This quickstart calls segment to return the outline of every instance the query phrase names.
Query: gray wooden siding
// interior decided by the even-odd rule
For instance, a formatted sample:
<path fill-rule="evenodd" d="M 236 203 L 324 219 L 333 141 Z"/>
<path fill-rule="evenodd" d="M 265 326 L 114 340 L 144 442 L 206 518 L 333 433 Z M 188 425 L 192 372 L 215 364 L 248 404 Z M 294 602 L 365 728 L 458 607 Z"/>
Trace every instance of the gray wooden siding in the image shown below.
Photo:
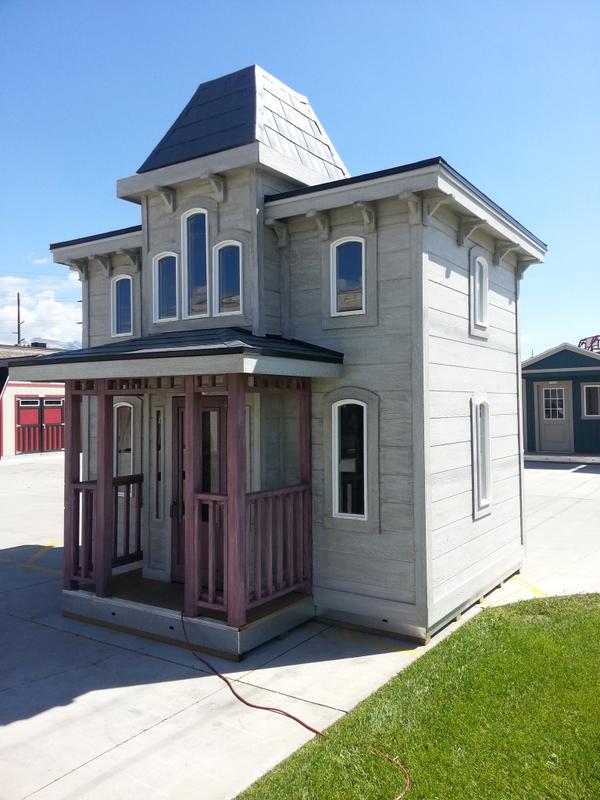
<path fill-rule="evenodd" d="M 352 619 L 372 617 L 375 608 L 380 627 L 383 606 L 392 625 L 402 619 L 416 619 L 415 598 L 415 538 L 412 496 L 411 291 L 410 241 L 405 204 L 392 200 L 377 203 L 377 233 L 367 237 L 358 210 L 350 207 L 330 212 L 331 236 L 325 242 L 320 239 L 313 219 L 295 218 L 289 221 L 289 245 L 282 258 L 290 258 L 290 335 L 344 352 L 344 377 L 337 380 L 313 380 L 312 428 L 314 572 L 313 590 L 316 604 L 323 613 L 346 612 Z M 324 399 L 332 391 L 345 388 L 366 390 L 376 395 L 379 403 L 379 453 L 367 469 L 377 473 L 379 485 L 379 521 L 376 532 L 368 532 L 368 526 L 355 521 L 346 524 L 339 518 L 332 527 L 331 508 L 326 507 L 326 482 L 331 482 L 326 455 L 331 445 L 323 420 L 332 412 Z M 357 327 L 357 317 L 346 317 L 339 327 L 329 328 L 322 313 L 322 281 L 329 278 L 329 243 L 344 235 L 366 236 L 368 245 L 376 247 L 373 260 L 367 259 L 367 281 L 372 282 L 377 298 L 375 318 Z"/>
<path fill-rule="evenodd" d="M 429 611 L 429 624 L 433 625 L 476 594 L 491 588 L 490 581 L 504 577 L 503 571 L 518 564 L 521 558 L 519 419 L 517 386 L 516 289 L 515 269 L 511 264 L 492 265 L 492 241 L 485 238 L 458 247 L 455 228 L 447 217 L 427 227 L 425 242 L 428 283 L 428 350 L 429 388 L 426 413 L 429 418 L 430 459 L 428 524 L 431 534 L 431 561 L 432 607 Z M 475 521 L 473 515 L 470 397 L 484 394 L 490 403 L 492 450 L 492 499 L 491 514 Z M 489 338 L 485 340 L 469 336 L 469 249 L 476 244 L 488 250 L 489 274 Z"/>

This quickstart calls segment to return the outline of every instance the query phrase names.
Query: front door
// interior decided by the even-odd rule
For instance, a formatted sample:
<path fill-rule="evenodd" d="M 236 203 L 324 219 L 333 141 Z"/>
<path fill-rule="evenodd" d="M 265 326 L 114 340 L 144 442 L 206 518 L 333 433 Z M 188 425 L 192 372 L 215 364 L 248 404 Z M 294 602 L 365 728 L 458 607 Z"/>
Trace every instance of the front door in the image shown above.
<path fill-rule="evenodd" d="M 570 382 L 554 382 L 537 383 L 538 448 L 540 452 L 565 453 L 573 453 L 572 391 Z"/>
<path fill-rule="evenodd" d="M 197 493 L 216 494 L 223 494 L 225 490 L 225 457 L 226 403 L 224 397 L 217 396 L 213 397 L 207 396 L 202 399 L 200 406 L 200 451 L 194 455 L 198 460 L 199 485 L 197 489 Z M 172 580 L 184 582 L 185 548 L 185 404 L 184 398 L 177 397 L 173 399 L 172 466 L 172 499 L 170 505 L 170 513 L 172 528 Z M 199 523 L 207 524 L 207 507 L 202 504 Z"/>

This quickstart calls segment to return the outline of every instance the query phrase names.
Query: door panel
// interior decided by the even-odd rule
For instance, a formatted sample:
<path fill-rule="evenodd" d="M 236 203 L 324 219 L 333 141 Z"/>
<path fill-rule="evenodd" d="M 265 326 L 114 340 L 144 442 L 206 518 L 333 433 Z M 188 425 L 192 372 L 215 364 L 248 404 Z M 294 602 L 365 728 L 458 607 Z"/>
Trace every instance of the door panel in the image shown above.
<path fill-rule="evenodd" d="M 537 408 L 538 430 L 539 437 L 538 445 L 540 452 L 569 453 L 573 451 L 572 391 L 570 382 L 537 383 Z"/>
<path fill-rule="evenodd" d="M 207 397 L 202 400 L 200 407 L 200 451 L 194 455 L 198 460 L 199 485 L 195 488 L 198 493 L 215 494 L 225 494 L 225 458 L 226 408 L 225 397 Z M 172 525 L 172 580 L 184 582 L 185 550 L 185 406 L 184 398 L 175 398 L 173 402 L 172 475 L 172 498 L 170 506 Z M 208 506 L 202 504 L 199 523 L 205 526 L 208 522 Z M 200 553 L 202 563 L 206 563 L 206 553 Z M 201 535 L 200 540 L 205 545 L 206 537 Z"/>

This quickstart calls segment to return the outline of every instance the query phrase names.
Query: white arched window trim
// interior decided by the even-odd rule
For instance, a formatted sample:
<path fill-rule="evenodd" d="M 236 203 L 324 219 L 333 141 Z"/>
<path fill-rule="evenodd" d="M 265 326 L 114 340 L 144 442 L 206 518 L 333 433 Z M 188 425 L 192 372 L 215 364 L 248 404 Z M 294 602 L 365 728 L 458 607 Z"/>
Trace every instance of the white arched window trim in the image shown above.
<path fill-rule="evenodd" d="M 210 306 L 211 290 L 209 242 L 208 230 L 209 218 L 207 209 L 201 208 L 194 208 L 185 212 L 181 217 L 182 284 L 183 298 L 183 317 L 187 319 L 194 318 L 201 318 L 210 316 L 211 310 Z M 205 228 L 206 232 L 205 243 L 205 256 L 207 288 L 207 309 L 206 313 L 198 314 L 190 314 L 189 309 L 189 301 L 188 290 L 189 286 L 188 267 L 188 246 L 187 223 L 189 219 L 196 215 L 203 215 L 205 219 Z"/>
<path fill-rule="evenodd" d="M 330 310 L 331 316 L 341 317 L 339 316 L 364 315 L 366 312 L 365 262 L 366 241 L 363 237 L 357 236 L 347 236 L 338 239 L 331 243 L 330 250 Z M 337 311 L 337 278 L 336 274 L 337 254 L 337 247 L 348 242 L 356 242 L 361 244 L 361 309 L 349 311 Z"/>
<path fill-rule="evenodd" d="M 110 294 L 111 300 L 111 334 L 113 337 L 128 336 L 132 334 L 133 330 L 133 286 L 132 277 L 128 275 L 117 275 L 111 279 L 111 290 Z M 130 303 L 131 312 L 130 317 L 130 329 L 126 332 L 117 333 L 116 329 L 117 315 L 117 284 L 121 281 L 129 281 Z"/>
<path fill-rule="evenodd" d="M 481 255 L 476 254 L 471 258 L 470 275 L 470 327 L 472 335 L 487 338 L 489 327 L 489 264 L 486 258 Z"/>
<path fill-rule="evenodd" d="M 213 257 L 212 268 L 213 276 L 212 280 L 213 288 L 212 304 L 214 316 L 229 316 L 243 314 L 243 249 L 241 241 L 231 240 L 225 240 L 214 245 L 213 250 Z M 220 297 L 219 266 L 218 262 L 220 250 L 229 246 L 236 246 L 239 252 L 240 284 L 240 306 L 239 310 L 233 311 L 220 311 Z"/>
<path fill-rule="evenodd" d="M 135 416 L 134 407 L 133 403 L 121 401 L 113 404 L 113 473 L 116 477 L 118 456 L 117 450 L 118 436 L 118 409 L 124 407 L 129 408 L 131 416 L 130 435 L 130 467 L 129 474 L 133 474 L 134 470 L 134 430 Z"/>
<path fill-rule="evenodd" d="M 153 322 L 158 323 L 173 321 L 179 319 L 180 309 L 179 276 L 179 259 L 176 253 L 172 251 L 164 251 L 154 256 L 152 261 L 153 297 Z M 175 283 L 176 305 L 176 312 L 175 316 L 166 318 L 167 317 L 159 318 L 158 312 L 159 308 L 158 287 L 158 267 L 159 261 L 166 257 L 175 257 Z"/>
<path fill-rule="evenodd" d="M 368 407 L 366 403 L 357 399 L 347 398 L 333 403 L 331 407 L 332 411 L 331 429 L 332 433 L 332 456 L 331 460 L 332 472 L 332 517 L 339 518 L 361 520 L 368 520 L 368 443 L 367 439 L 368 433 Z M 363 492 L 364 514 L 352 514 L 340 512 L 339 507 L 339 444 L 340 440 L 339 433 L 339 409 L 346 405 L 357 405 L 363 408 Z"/>
<path fill-rule="evenodd" d="M 486 396 L 480 396 L 471 398 L 472 459 L 473 469 L 473 513 L 475 520 L 491 512 L 491 484 L 492 480 L 491 469 L 491 447 L 490 404 Z"/>

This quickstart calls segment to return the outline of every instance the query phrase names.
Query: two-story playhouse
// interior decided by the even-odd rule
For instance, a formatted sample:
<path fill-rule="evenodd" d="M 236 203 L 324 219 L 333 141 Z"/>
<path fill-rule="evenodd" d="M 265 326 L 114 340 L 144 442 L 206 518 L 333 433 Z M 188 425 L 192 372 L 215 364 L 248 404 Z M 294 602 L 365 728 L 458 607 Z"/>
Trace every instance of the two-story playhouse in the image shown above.
<path fill-rule="evenodd" d="M 351 178 L 306 98 L 254 66 L 202 85 L 136 174 L 117 182 L 118 197 L 139 205 L 142 225 L 51 245 L 55 260 L 79 272 L 83 292 L 83 350 L 23 361 L 12 372 L 28 379 L 66 381 L 65 613 L 181 642 L 180 612 L 183 607 L 193 643 L 235 656 L 313 616 L 423 639 L 521 566 L 523 555 L 521 440 L 519 420 L 518 292 L 523 270 L 544 258 L 545 245 L 439 157 Z"/>

